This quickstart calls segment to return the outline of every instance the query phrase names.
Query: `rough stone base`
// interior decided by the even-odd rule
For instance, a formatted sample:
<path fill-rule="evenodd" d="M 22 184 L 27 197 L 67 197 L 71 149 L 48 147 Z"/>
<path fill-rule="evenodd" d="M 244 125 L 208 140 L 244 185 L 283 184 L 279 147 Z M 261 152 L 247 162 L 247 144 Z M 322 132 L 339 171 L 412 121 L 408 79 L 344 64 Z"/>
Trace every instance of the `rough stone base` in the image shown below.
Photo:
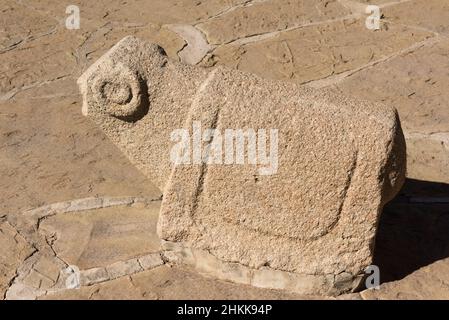
<path fill-rule="evenodd" d="M 187 243 L 178 242 L 162 241 L 163 257 L 166 263 L 179 264 L 184 264 L 195 268 L 200 274 L 217 278 L 221 280 L 250 285 L 261 288 L 278 289 L 285 290 L 290 292 L 308 295 L 314 295 L 318 294 L 335 296 L 340 294 L 352 292 L 353 288 L 357 288 L 363 279 L 363 274 L 354 276 L 348 273 L 320 275 L 306 274 L 301 274 L 277 270 L 267 267 L 263 267 L 259 269 L 251 268 L 238 263 L 222 261 L 206 251 L 189 247 Z"/>

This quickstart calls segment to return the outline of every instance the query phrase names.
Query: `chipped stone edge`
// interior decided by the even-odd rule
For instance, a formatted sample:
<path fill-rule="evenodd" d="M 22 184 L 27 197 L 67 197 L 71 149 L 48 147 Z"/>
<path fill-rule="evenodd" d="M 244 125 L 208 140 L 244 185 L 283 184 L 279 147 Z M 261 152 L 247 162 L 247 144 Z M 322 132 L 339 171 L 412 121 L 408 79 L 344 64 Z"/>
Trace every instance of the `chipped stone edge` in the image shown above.
<path fill-rule="evenodd" d="M 364 275 L 358 275 L 354 276 L 348 273 L 338 274 L 339 275 L 330 274 L 322 275 L 302 274 L 278 270 L 273 269 L 265 266 L 258 269 L 251 268 L 241 264 L 233 262 L 226 262 L 217 258 L 208 251 L 189 247 L 188 243 L 166 241 L 162 240 L 162 253 L 164 262 L 168 264 L 182 264 L 192 267 L 200 274 L 226 281 L 242 284 L 250 285 L 261 288 L 283 290 L 293 293 L 308 295 L 322 294 L 324 296 L 334 296 L 352 292 L 353 288 L 357 288 L 363 279 Z"/>

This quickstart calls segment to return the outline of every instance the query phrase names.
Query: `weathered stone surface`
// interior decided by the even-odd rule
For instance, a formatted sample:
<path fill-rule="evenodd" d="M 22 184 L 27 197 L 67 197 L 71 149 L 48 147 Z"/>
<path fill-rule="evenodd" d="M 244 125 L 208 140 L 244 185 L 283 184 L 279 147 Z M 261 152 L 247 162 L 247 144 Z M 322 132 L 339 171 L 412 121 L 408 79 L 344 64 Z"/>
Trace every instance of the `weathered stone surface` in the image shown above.
<path fill-rule="evenodd" d="M 106 268 L 106 270 L 110 278 L 113 279 L 121 277 L 127 275 L 133 274 L 143 270 L 138 261 L 138 259 L 133 259 L 125 261 L 120 261 L 113 264 Z"/>
<path fill-rule="evenodd" d="M 62 271 L 66 266 L 66 264 L 55 256 L 50 250 L 36 250 L 20 264 L 17 269 L 16 275 L 10 286 L 6 292 L 5 298 L 9 300 L 24 299 L 30 300 L 36 298 L 54 290 L 65 288 L 65 283 L 66 277 Z"/>
<path fill-rule="evenodd" d="M 396 106 L 401 119 L 407 143 L 407 177 L 428 181 L 449 182 L 448 162 L 449 130 L 449 114 L 446 109 L 449 102 L 449 94 L 447 90 L 447 69 L 449 65 L 447 54 L 449 47 L 449 41 L 443 37 L 439 42 L 438 37 L 431 39 L 407 53 L 378 66 L 374 69 L 367 69 L 336 84 L 343 94 L 350 94 L 356 97 L 373 101 L 379 101 Z"/>
<path fill-rule="evenodd" d="M 129 276 L 164 264 L 160 250 L 160 241 L 156 234 L 156 224 L 160 203 L 159 199 L 152 199 L 136 197 L 98 197 L 79 199 L 51 204 L 25 211 L 20 218 L 10 217 L 19 232 L 27 236 L 23 239 L 17 234 L 9 240 L 15 240 L 18 246 L 21 240 L 29 242 L 32 249 L 29 255 L 18 261 L 4 295 L 5 299 L 35 299 L 70 289 L 89 286 Z M 0 229 L 9 239 L 10 235 Z M 13 230 L 9 223 L 5 223 Z"/>
<path fill-rule="evenodd" d="M 226 36 L 235 34 L 244 39 L 252 38 L 254 31 L 272 35 L 287 24 L 275 21 L 277 12 L 272 13 L 264 9 L 283 0 L 201 1 L 157 0 L 127 0 L 125 7 L 122 0 L 111 0 L 106 7 L 103 2 L 80 0 L 75 3 L 81 8 L 81 30 L 66 30 L 64 26 L 65 12 L 68 2 L 51 0 L 2 0 L 0 49 L 2 58 L 0 84 L 0 187 L 1 191 L 0 216 L 8 213 L 8 221 L 28 240 L 29 235 L 10 220 L 12 213 L 19 219 L 24 210 L 55 202 L 94 196 L 113 196 L 142 195 L 153 198 L 160 194 L 95 126 L 79 113 L 79 96 L 75 81 L 79 74 L 124 36 L 132 34 L 161 45 L 170 58 L 177 58 L 178 54 L 187 50 L 182 37 L 161 25 L 178 23 L 199 26 L 207 21 Z M 449 196 L 447 186 L 434 181 L 449 183 L 449 153 L 443 135 L 447 133 L 447 93 L 444 89 L 449 80 L 445 40 L 449 25 L 447 0 L 356 0 L 362 6 L 355 8 L 355 1 L 341 0 L 337 1 L 362 14 L 367 4 L 398 4 L 382 8 L 381 26 L 388 25 L 389 29 L 374 32 L 346 27 L 337 22 L 348 12 L 327 11 L 319 1 L 306 0 L 312 14 L 319 13 L 313 8 L 317 3 L 324 15 L 313 17 L 314 26 L 301 28 L 314 30 L 303 33 L 307 41 L 301 41 L 302 34 L 294 30 L 280 30 L 303 45 L 290 46 L 292 64 L 285 45 L 276 46 L 266 39 L 256 37 L 251 45 L 242 45 L 239 51 L 228 46 L 210 61 L 266 76 L 287 80 L 294 71 L 293 81 L 307 81 L 332 75 L 332 52 L 343 52 L 343 62 L 336 56 L 336 69 L 353 73 L 350 86 L 340 86 L 344 93 L 358 98 L 382 101 L 398 109 L 407 140 L 407 175 L 424 181 L 414 181 L 416 190 L 427 191 L 426 194 L 408 194 L 410 201 L 387 207 L 380 225 L 376 251 L 384 256 L 380 264 L 382 282 L 401 279 L 397 284 L 409 281 L 410 277 L 402 278 L 418 268 L 448 256 L 447 204 L 438 202 Z M 118 298 L 122 297 L 137 298 L 127 276 L 116 280 L 70 291 L 74 298 Z M 184 274 L 176 268 L 169 270 L 177 286 L 166 286 L 167 293 L 171 288 L 180 292 L 179 297 L 204 297 L 204 287 L 216 290 L 217 286 L 202 281 L 197 287 L 183 281 Z M 16 259 L 15 232 L 5 231 L 4 236 L 6 263 L 12 274 L 22 259 Z M 232 297 L 266 297 L 259 291 L 247 294 L 245 284 L 230 288 Z M 289 26 L 298 22 L 291 18 L 303 8 L 292 7 L 280 19 L 288 20 Z M 358 71 L 358 67 L 384 58 L 383 52 L 394 57 L 365 68 L 367 73 Z M 421 31 L 434 33 L 436 45 L 422 41 Z M 448 297 L 443 290 L 438 290 L 438 282 L 430 282 L 435 297 Z M 270 63 L 259 63 L 253 45 L 265 42 L 256 48 Z M 404 290 L 419 297 L 421 290 L 418 285 Z M 375 56 L 370 60 L 364 47 L 369 43 Z M 227 23 L 234 16 L 241 17 L 240 26 Z M 336 21 L 335 28 L 319 28 L 330 20 Z M 412 53 L 405 53 L 401 50 L 416 45 Z M 245 20 L 243 12 L 256 19 Z M 364 15 L 356 24 L 363 27 Z M 63 240 L 69 228 L 57 238 Z M 227 48 L 233 57 L 225 57 Z M 100 209 L 85 214 L 102 213 Z M 125 220 L 128 212 L 121 210 Z M 430 269 L 429 273 L 441 271 Z M 102 238 L 93 237 L 93 242 Z M 412 35 L 410 29 L 418 31 Z M 336 7 L 334 2 L 327 6 Z"/>
<path fill-rule="evenodd" d="M 281 0 L 279 1 L 262 1 L 254 3 L 249 6 L 243 6 L 227 13 L 210 19 L 203 23 L 200 23 L 196 26 L 205 33 L 208 39 L 209 43 L 217 45 L 231 42 L 240 39 L 300 26 L 308 23 L 315 22 L 325 19 L 331 19 L 349 12 L 340 4 L 335 0 L 328 1 L 324 0 L 313 1 L 301 0 L 297 1 Z"/>
<path fill-rule="evenodd" d="M 106 281 L 111 279 L 107 272 L 106 268 L 100 267 L 102 268 L 94 268 L 82 271 L 80 279 L 81 279 L 81 285 L 86 286 Z"/>
<path fill-rule="evenodd" d="M 149 254 L 138 258 L 138 261 L 141 267 L 145 270 L 153 268 L 161 265 L 164 263 L 159 253 L 152 253 L 154 254 Z"/>
<path fill-rule="evenodd" d="M 349 72 L 353 72 L 359 68 L 363 69 L 373 64 L 389 57 L 401 50 L 408 48 L 416 43 L 432 36 L 431 32 L 424 30 L 416 30 L 409 27 L 383 23 L 384 29 L 374 32 L 366 28 L 364 18 L 349 17 L 344 19 L 333 21 L 324 21 L 320 24 L 313 24 L 264 36 L 244 38 L 240 40 L 219 46 L 211 52 L 209 61 L 203 63 L 223 65 L 243 71 L 254 73 L 265 78 L 271 79 L 292 81 L 298 83 L 306 83 L 317 80 L 331 78 Z"/>
<path fill-rule="evenodd" d="M 186 300 L 203 299 L 319 299 L 321 297 L 292 294 L 276 290 L 272 290 L 256 288 L 248 285 L 236 284 L 210 278 L 199 275 L 195 271 L 176 267 L 170 268 L 166 266 L 161 266 L 152 270 L 142 272 L 126 277 L 119 278 L 111 281 L 96 284 L 78 289 L 67 290 L 43 296 L 39 299 L 53 300 L 58 299 L 145 299 L 153 300 L 156 299 L 182 299 Z"/>
<path fill-rule="evenodd" d="M 379 66 L 374 70 L 365 70 L 338 84 L 338 88 L 345 94 L 351 94 L 360 98 L 375 101 L 382 101 L 397 107 L 405 132 L 410 133 L 418 132 L 425 134 L 449 131 L 449 117 L 445 107 L 449 102 L 449 94 L 446 89 L 447 77 L 446 71 L 449 66 L 447 55 L 449 48 L 449 40 L 443 38 L 441 42 L 431 41 L 425 42 L 410 52 Z"/>
<path fill-rule="evenodd" d="M 340 275 L 333 276 L 329 275 L 315 275 L 299 274 L 277 270 L 267 267 L 262 267 L 258 269 L 254 269 L 235 262 L 227 262 L 220 260 L 205 250 L 197 249 L 192 249 L 179 243 L 163 241 L 163 248 L 166 249 L 163 253 L 164 258 L 171 264 L 177 265 L 182 264 L 188 265 L 195 268 L 195 270 L 201 274 L 224 280 L 242 284 L 249 284 L 261 288 L 280 289 L 292 292 L 298 292 L 308 295 L 323 291 L 323 288 L 336 287 L 326 292 L 327 295 L 337 294 L 343 291 L 349 291 L 359 283 L 361 279 L 348 274 L 344 278 Z"/>
<path fill-rule="evenodd" d="M 449 24 L 448 20 L 449 4 L 447 1 L 431 0 L 415 0 L 413 1 L 404 1 L 404 3 L 399 6 L 393 6 L 382 9 L 386 19 L 395 23 L 412 25 L 417 29 L 427 29 L 439 33 L 447 35 L 449 32 Z M 427 14 L 423 14 L 424 11 Z"/>
<path fill-rule="evenodd" d="M 16 275 L 16 270 L 23 261 L 28 256 L 33 252 L 33 248 L 23 239 L 12 226 L 1 217 L 0 218 L 0 293 L 0 299 L 3 297 L 11 281 Z"/>
<path fill-rule="evenodd" d="M 403 183 L 405 171 L 405 145 L 398 118 L 394 109 L 363 101 L 356 101 L 325 91 L 316 91 L 287 83 L 265 80 L 256 76 L 222 68 L 207 70 L 188 66 L 169 61 L 160 47 L 127 36 L 85 72 L 78 82 L 84 97 L 83 113 L 94 121 L 143 173 L 152 179 L 165 192 L 157 230 L 163 240 L 188 243 L 189 247 L 208 251 L 220 260 L 239 263 L 253 269 L 268 266 L 272 269 L 302 275 L 314 275 L 318 278 L 331 279 L 306 290 L 323 293 L 334 293 L 339 287 L 336 275 L 345 272 L 354 280 L 372 260 L 372 250 L 378 216 L 384 204 L 394 196 Z M 276 162 L 268 168 L 262 164 L 196 165 L 174 165 L 170 160 L 172 142 L 169 138 L 174 130 L 184 128 L 189 131 L 199 120 L 201 131 L 210 128 L 219 130 L 253 128 L 276 129 L 279 133 L 279 142 L 270 139 L 271 157 L 276 143 Z"/>
<path fill-rule="evenodd" d="M 142 208 L 136 208 L 136 205 L 128 206 L 119 206 L 79 212 L 68 212 L 51 216 L 41 221 L 39 231 L 49 239 L 53 238 L 52 246 L 56 253 L 65 261 L 82 269 L 104 266 L 134 258 L 152 252 L 158 252 L 160 248 L 159 239 L 156 234 L 156 225 L 161 201 L 154 201 Z M 85 202 L 79 201 L 81 209 L 85 206 Z"/>
<path fill-rule="evenodd" d="M 406 135 L 407 147 L 407 169 L 408 167 L 407 173 L 410 178 L 413 178 L 426 181 L 443 182 L 449 182 L 449 159 L 449 132 L 437 133 L 430 134 L 412 133 Z"/>

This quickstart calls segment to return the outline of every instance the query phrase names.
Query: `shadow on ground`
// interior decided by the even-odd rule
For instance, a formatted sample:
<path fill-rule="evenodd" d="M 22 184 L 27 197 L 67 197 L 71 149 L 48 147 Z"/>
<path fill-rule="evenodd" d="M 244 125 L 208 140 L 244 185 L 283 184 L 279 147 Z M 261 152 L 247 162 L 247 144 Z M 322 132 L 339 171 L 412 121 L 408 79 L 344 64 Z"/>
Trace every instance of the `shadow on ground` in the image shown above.
<path fill-rule="evenodd" d="M 449 184 L 407 179 L 403 188 L 398 196 L 385 207 L 380 219 L 374 257 L 374 262 L 380 269 L 382 283 L 401 279 L 418 269 L 441 259 L 449 257 Z"/>

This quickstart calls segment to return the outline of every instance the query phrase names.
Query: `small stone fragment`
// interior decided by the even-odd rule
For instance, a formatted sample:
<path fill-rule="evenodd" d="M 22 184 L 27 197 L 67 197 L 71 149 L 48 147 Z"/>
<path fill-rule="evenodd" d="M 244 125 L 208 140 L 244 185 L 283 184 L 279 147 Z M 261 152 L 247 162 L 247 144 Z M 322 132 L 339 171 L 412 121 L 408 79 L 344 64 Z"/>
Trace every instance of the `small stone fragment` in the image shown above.
<path fill-rule="evenodd" d="M 137 260 L 138 259 L 132 259 L 130 260 L 117 262 L 105 268 L 111 280 L 112 279 L 113 279 L 127 275 L 130 275 L 140 271 L 142 271 L 142 269 Z"/>
<path fill-rule="evenodd" d="M 153 268 L 161 265 L 164 263 L 159 253 L 152 253 L 154 254 L 149 254 L 138 258 L 138 260 L 140 264 L 144 270 L 152 269 Z"/>
<path fill-rule="evenodd" d="M 80 279 L 81 281 L 81 285 L 84 286 L 91 285 L 97 283 L 103 282 L 109 280 L 110 278 L 105 268 L 92 268 L 90 269 L 81 271 Z"/>

